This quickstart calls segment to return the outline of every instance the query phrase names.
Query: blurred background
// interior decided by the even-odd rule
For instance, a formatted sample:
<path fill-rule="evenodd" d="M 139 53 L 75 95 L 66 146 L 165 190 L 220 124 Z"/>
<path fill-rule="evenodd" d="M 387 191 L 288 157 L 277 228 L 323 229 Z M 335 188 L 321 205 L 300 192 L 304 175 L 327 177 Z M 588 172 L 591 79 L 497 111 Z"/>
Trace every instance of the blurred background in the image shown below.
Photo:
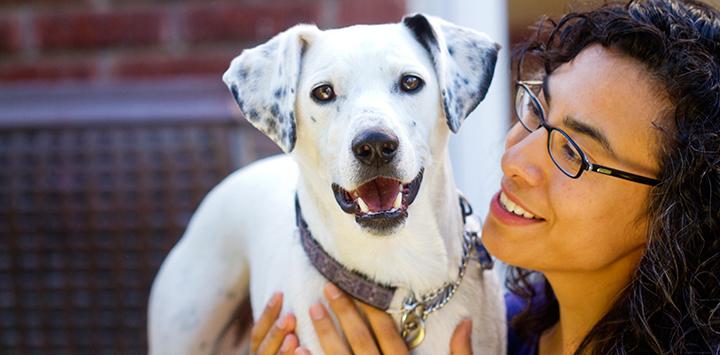
<path fill-rule="evenodd" d="M 0 0 L 0 354 L 144 354 L 146 350 L 146 305 L 151 282 L 165 255 L 179 238 L 202 197 L 229 173 L 255 160 L 280 152 L 275 145 L 244 121 L 220 79 L 230 60 L 244 48 L 260 44 L 281 30 L 300 22 L 312 22 L 324 29 L 360 23 L 397 22 L 404 13 L 422 11 L 487 32 L 504 46 L 490 94 L 457 136 L 452 138 L 452 156 L 459 185 L 474 204 L 477 215 L 484 216 L 490 196 L 498 189 L 499 159 L 510 116 L 509 48 L 529 33 L 528 27 L 542 14 L 557 15 L 570 8 L 565 0 L 497 0 L 264 0 Z"/>

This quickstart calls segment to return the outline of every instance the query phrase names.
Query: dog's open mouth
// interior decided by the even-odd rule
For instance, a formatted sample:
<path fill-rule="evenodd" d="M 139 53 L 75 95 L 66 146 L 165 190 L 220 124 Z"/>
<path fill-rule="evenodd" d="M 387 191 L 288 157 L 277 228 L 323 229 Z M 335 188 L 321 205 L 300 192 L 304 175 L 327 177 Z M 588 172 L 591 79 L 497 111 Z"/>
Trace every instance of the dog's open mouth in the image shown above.
<path fill-rule="evenodd" d="M 377 177 L 366 182 L 353 191 L 348 191 L 336 184 L 332 185 L 335 198 L 341 209 L 348 214 L 354 214 L 357 223 L 379 234 L 384 234 L 384 231 L 403 223 L 407 215 L 407 210 L 417 196 L 423 175 L 423 169 L 410 183 L 404 183 L 398 180 L 386 177 Z"/>

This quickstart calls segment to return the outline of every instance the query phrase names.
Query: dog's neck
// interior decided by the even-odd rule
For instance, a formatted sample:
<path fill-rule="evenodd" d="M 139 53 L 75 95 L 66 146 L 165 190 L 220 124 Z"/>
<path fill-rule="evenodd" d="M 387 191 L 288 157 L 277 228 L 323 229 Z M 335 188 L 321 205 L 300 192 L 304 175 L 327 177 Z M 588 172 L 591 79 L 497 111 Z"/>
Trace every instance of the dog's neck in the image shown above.
<path fill-rule="evenodd" d="M 463 227 L 457 192 L 448 155 L 444 154 L 445 158 L 435 161 L 435 165 L 426 167 L 424 180 L 417 198 L 408 210 L 409 214 L 405 226 L 397 232 L 389 236 L 376 236 L 363 231 L 356 223 L 353 216 L 345 213 L 340 209 L 334 199 L 329 186 L 319 186 L 312 181 L 313 172 L 301 172 L 298 184 L 298 196 L 306 220 L 313 236 L 330 255 L 348 268 L 362 273 L 378 282 L 409 287 L 416 292 L 431 290 L 456 277 L 461 251 Z"/>

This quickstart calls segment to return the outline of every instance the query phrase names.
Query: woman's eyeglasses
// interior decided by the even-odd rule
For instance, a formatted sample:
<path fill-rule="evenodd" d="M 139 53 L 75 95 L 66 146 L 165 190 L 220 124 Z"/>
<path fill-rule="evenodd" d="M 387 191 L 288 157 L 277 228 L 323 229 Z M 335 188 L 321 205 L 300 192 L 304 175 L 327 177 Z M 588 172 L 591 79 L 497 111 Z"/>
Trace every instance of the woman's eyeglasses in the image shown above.
<path fill-rule="evenodd" d="M 530 86 L 542 85 L 542 81 L 516 81 L 515 113 L 522 126 L 529 132 L 533 132 L 543 126 L 548 132 L 547 148 L 552 161 L 568 177 L 576 179 L 580 177 L 584 171 L 590 171 L 651 186 L 657 185 L 659 180 L 641 176 L 620 170 L 596 164 L 590 163 L 584 153 L 565 131 L 549 125 L 546 120 L 545 112 L 537 97 L 531 90 Z"/>

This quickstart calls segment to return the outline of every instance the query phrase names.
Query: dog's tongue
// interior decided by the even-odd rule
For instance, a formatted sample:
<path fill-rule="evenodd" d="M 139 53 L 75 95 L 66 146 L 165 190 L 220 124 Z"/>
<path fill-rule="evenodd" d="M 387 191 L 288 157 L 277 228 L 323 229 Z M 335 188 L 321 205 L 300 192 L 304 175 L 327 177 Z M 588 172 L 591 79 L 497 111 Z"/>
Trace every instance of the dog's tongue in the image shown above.
<path fill-rule="evenodd" d="M 380 177 L 375 179 L 360 186 L 357 191 L 360 196 L 367 205 L 370 211 L 375 212 L 390 210 L 400 190 L 400 183 L 396 180 Z"/>

